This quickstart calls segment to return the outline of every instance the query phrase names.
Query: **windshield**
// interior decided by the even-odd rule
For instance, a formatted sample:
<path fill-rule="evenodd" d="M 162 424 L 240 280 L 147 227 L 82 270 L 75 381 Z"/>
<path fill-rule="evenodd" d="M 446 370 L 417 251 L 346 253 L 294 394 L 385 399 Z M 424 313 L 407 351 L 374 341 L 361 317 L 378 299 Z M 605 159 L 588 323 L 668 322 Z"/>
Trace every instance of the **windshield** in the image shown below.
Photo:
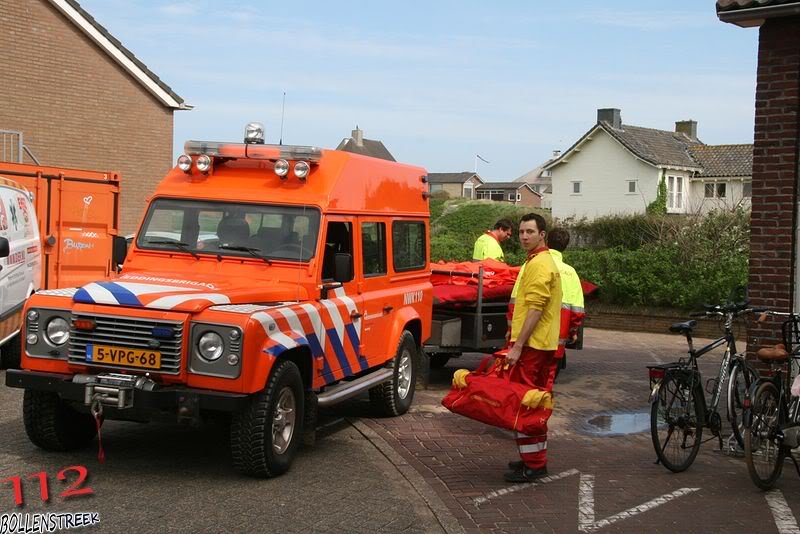
<path fill-rule="evenodd" d="M 150 206 L 141 229 L 135 238 L 138 248 L 189 252 L 195 255 L 203 253 L 226 256 L 241 256 L 300 261 L 307 261 L 314 257 L 319 226 L 320 214 L 316 208 L 168 199 L 157 199 Z"/>

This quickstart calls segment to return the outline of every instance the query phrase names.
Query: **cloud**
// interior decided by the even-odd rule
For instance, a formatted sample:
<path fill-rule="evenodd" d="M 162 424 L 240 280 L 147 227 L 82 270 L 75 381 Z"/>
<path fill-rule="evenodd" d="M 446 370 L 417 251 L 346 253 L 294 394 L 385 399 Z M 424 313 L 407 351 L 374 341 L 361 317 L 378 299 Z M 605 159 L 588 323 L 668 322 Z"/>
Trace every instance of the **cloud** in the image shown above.
<path fill-rule="evenodd" d="M 192 16 L 198 12 L 198 7 L 196 2 L 190 2 L 180 2 L 172 3 L 160 6 L 157 8 L 159 12 L 170 17 L 179 16 Z"/>
<path fill-rule="evenodd" d="M 669 32 L 684 31 L 689 28 L 696 29 L 705 28 L 718 23 L 712 6 L 706 17 L 698 16 L 697 12 L 678 13 L 670 11 L 624 12 L 617 10 L 609 10 L 595 9 L 582 12 L 577 16 L 578 20 L 598 25 L 619 27 L 649 32 L 654 31 L 664 31 Z"/>

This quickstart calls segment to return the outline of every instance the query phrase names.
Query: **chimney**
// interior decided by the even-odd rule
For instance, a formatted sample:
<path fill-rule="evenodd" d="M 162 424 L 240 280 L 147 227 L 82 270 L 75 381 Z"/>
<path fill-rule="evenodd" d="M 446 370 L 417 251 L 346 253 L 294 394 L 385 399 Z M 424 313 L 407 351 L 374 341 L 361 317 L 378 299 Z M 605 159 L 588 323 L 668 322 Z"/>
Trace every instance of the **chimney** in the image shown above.
<path fill-rule="evenodd" d="M 682 133 L 689 137 L 693 141 L 697 141 L 697 121 L 691 120 L 687 120 L 683 121 L 676 121 L 675 126 L 675 133 Z"/>
<path fill-rule="evenodd" d="M 621 121 L 621 113 L 620 109 L 614 108 L 604 108 L 597 110 L 597 123 L 606 122 L 610 126 L 615 129 L 621 129 L 622 124 Z"/>
<path fill-rule="evenodd" d="M 354 140 L 357 147 L 363 147 L 363 131 L 358 128 L 358 126 L 356 126 L 356 130 L 352 130 L 351 138 Z"/>

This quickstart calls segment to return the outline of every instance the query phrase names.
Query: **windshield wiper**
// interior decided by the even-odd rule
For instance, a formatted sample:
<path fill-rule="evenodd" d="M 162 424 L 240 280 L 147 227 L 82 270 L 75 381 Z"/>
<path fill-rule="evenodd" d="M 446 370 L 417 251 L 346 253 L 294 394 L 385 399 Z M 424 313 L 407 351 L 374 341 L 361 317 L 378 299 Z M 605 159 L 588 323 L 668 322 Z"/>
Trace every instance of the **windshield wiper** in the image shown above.
<path fill-rule="evenodd" d="M 195 258 L 199 260 L 200 256 L 190 249 L 188 244 L 181 242 L 169 240 L 161 240 L 155 239 L 153 240 L 148 240 L 145 244 L 168 245 L 173 245 L 178 248 L 183 252 L 186 252 L 190 254 Z"/>
<path fill-rule="evenodd" d="M 260 254 L 261 249 L 252 247 L 233 245 L 224 244 L 220 244 L 217 248 L 221 249 L 239 251 L 244 251 L 251 255 L 251 256 L 262 260 L 269 265 L 271 265 L 271 261 L 266 257 Z"/>

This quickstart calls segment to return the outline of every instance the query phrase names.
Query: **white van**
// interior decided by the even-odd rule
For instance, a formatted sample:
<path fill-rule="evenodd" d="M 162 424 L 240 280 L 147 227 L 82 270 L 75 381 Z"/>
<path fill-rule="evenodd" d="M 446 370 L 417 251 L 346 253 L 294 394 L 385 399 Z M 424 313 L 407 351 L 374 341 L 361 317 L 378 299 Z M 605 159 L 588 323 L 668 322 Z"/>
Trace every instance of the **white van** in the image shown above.
<path fill-rule="evenodd" d="M 42 268 L 42 245 L 31 193 L 15 181 L 0 177 L 0 259 L 0 319 L 0 368 L 19 367 L 21 347 L 19 335 L 23 306 L 27 298 L 41 286 Z"/>

